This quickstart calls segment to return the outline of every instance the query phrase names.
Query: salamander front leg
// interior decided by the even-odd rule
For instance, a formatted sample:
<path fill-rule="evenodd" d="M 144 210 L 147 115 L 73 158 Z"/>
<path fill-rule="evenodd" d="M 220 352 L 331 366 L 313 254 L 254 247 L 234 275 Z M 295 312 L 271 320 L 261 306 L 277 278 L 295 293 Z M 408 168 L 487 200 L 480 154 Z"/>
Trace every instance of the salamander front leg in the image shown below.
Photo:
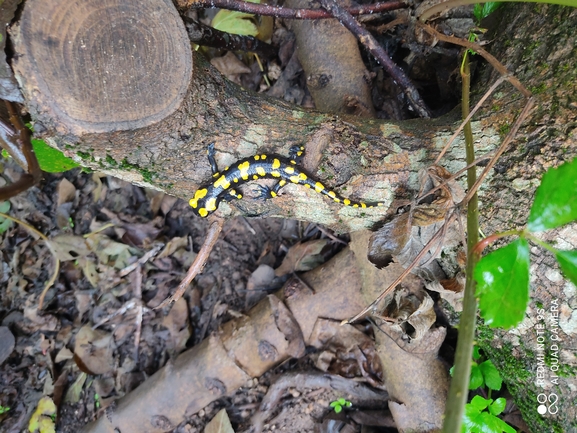
<path fill-rule="evenodd" d="M 305 153 L 305 149 L 304 146 L 297 145 L 293 145 L 289 150 L 289 157 L 291 161 L 291 163 L 296 164 L 300 164 L 303 158 Z"/>
<path fill-rule="evenodd" d="M 235 190 L 234 189 L 230 189 L 227 194 L 223 196 L 223 200 L 227 202 L 229 202 L 236 199 L 242 199 L 243 197 L 243 195 Z"/>
<path fill-rule="evenodd" d="M 215 150 L 214 143 L 210 143 L 208 146 L 207 150 L 207 154 L 208 158 L 211 168 L 212 174 L 213 172 L 213 177 L 218 177 L 216 176 L 220 173 L 219 172 L 215 157 L 216 152 Z"/>
<path fill-rule="evenodd" d="M 286 185 L 287 181 L 283 179 L 278 182 L 271 188 L 267 186 L 262 185 L 258 185 L 259 191 L 260 191 L 259 198 L 266 200 L 272 198 L 277 197 L 279 191 L 282 187 Z"/>

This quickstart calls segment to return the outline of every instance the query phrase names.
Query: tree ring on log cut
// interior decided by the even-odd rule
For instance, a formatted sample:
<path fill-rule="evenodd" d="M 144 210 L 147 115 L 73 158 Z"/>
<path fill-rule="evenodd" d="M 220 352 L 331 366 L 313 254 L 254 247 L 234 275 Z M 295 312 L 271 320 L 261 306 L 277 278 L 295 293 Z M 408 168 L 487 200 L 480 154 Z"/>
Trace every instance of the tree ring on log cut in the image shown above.
<path fill-rule="evenodd" d="M 170 0 L 28 0 L 18 26 L 12 29 L 15 51 L 14 69 L 33 115 L 50 128 L 75 134 L 137 129 L 155 123 L 167 117 L 180 107 L 190 83 L 192 72 L 192 57 L 190 43 L 182 21 Z"/>

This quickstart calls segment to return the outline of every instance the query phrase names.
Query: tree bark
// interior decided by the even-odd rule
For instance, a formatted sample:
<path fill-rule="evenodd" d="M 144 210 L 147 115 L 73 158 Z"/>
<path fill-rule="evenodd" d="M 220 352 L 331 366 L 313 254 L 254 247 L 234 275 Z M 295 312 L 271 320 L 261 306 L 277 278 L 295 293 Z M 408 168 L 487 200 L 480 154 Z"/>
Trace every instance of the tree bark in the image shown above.
<path fill-rule="evenodd" d="M 45 110 L 39 101 L 44 97 L 34 85 L 24 52 L 25 37 L 18 28 L 14 28 L 15 71 L 37 130 L 53 145 L 85 165 L 142 185 L 152 187 L 184 199 L 190 198 L 198 186 L 210 178 L 210 168 L 206 158 L 206 145 L 215 141 L 219 167 L 261 151 L 287 154 L 289 146 L 302 143 L 308 149 L 304 164 L 307 170 L 346 195 L 391 203 L 396 198 L 407 198 L 417 187 L 417 172 L 432 162 L 458 123 L 456 114 L 431 121 L 388 122 L 325 114 L 307 110 L 244 91 L 224 78 L 197 54 L 193 55 L 192 78 L 180 106 L 155 124 L 135 129 L 93 132 L 76 129 Z M 504 6 L 492 38 L 491 52 L 534 93 L 537 103 L 510 150 L 502 158 L 480 194 L 481 228 L 487 234 L 525 225 L 533 193 L 544 171 L 577 155 L 577 35 L 577 13 L 575 9 L 544 5 L 515 5 Z M 532 301 L 523 325 L 509 332 L 489 330 L 481 325 L 478 340 L 504 374 L 505 380 L 533 431 L 571 431 L 576 428 L 577 408 L 573 403 L 577 397 L 576 359 L 572 340 L 577 332 L 576 291 L 574 286 L 564 282 L 552 257 L 535 248 L 533 255 Z M 281 216 L 321 223 L 340 231 L 353 231 L 371 226 L 383 217 L 383 209 L 356 211 L 329 202 L 314 192 L 291 185 L 283 196 L 268 202 L 246 199 L 230 206 L 223 203 L 220 214 L 229 217 L 240 213 L 249 216 Z M 520 95 L 507 85 L 500 88 L 473 123 L 473 133 L 478 153 L 492 150 L 500 141 L 524 103 Z M 544 239 L 555 242 L 567 249 L 577 249 L 575 224 L 543 235 Z M 464 147 L 458 139 L 440 164 L 452 172 L 465 166 Z M 542 323 L 547 328 L 543 371 L 539 370 L 538 359 L 541 355 L 536 325 Z M 479 92 L 495 79 L 495 74 L 486 66 Z M 547 396 L 546 409 L 557 412 L 540 415 L 537 411 L 543 395 Z M 545 321 L 541 322 L 539 308 L 545 309 Z M 553 394 L 560 398 L 556 405 L 550 404 Z M 554 369 L 557 354 L 559 358 L 559 371 Z"/>

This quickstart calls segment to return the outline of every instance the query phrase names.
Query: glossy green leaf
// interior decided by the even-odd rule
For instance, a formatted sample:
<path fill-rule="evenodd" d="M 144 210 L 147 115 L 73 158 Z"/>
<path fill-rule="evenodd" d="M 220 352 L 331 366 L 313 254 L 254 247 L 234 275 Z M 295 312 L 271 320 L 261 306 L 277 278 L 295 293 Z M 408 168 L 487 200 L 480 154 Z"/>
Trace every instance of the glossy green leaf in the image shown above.
<path fill-rule="evenodd" d="M 475 4 L 474 9 L 474 15 L 478 23 L 492 13 L 501 6 L 501 2 L 488 2 L 486 3 L 479 3 Z"/>
<path fill-rule="evenodd" d="M 474 396 L 469 404 L 476 409 L 476 410 L 481 411 L 485 409 L 492 403 L 492 399 L 486 399 L 478 395 L 477 395 L 475 396 Z"/>
<path fill-rule="evenodd" d="M 549 169 L 543 176 L 541 183 L 536 192 L 534 201 L 531 209 L 527 227 L 530 232 L 537 232 L 558 227 L 568 223 L 577 219 L 577 158 L 556 168 Z"/>
<path fill-rule="evenodd" d="M 506 399 L 501 397 L 502 398 L 497 398 L 488 408 L 491 414 L 495 415 L 496 416 L 502 413 L 504 410 L 506 406 Z"/>
<path fill-rule="evenodd" d="M 489 360 L 480 363 L 479 368 L 482 373 L 486 386 L 490 389 L 497 391 L 501 389 L 502 383 L 502 379 L 497 369 L 493 363 Z"/>
<path fill-rule="evenodd" d="M 477 264 L 474 271 L 474 277 L 477 283 L 476 295 L 479 300 L 479 307 L 486 324 L 495 327 L 509 328 L 516 325 L 523 319 L 529 299 L 529 247 L 526 239 L 518 239 L 508 245 L 490 253 L 482 258 Z"/>
<path fill-rule="evenodd" d="M 60 151 L 49 146 L 42 140 L 36 139 L 31 139 L 34 151 L 38 160 L 40 167 L 43 171 L 54 173 L 66 171 L 79 166 L 78 164 L 71 159 L 67 157 Z"/>
<path fill-rule="evenodd" d="M 577 250 L 564 251 L 560 250 L 556 250 L 555 254 L 558 262 L 565 277 L 575 284 L 577 285 Z"/>
<path fill-rule="evenodd" d="M 470 390 L 476 389 L 482 386 L 483 386 L 483 375 L 481 370 L 480 370 L 478 365 L 474 364 L 473 364 L 471 368 L 469 387 Z"/>
<path fill-rule="evenodd" d="M 476 346 L 473 347 L 473 352 L 472 356 L 474 360 L 478 360 L 481 356 L 480 354 L 480 350 L 479 346 L 474 345 Z"/>

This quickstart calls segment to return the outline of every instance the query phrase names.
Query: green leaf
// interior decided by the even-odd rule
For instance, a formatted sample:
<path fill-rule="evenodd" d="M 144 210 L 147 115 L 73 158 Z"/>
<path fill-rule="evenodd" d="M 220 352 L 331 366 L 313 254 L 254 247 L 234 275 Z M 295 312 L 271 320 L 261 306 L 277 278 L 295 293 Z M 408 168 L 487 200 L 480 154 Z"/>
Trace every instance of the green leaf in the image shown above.
<path fill-rule="evenodd" d="M 479 346 L 474 345 L 476 346 L 473 347 L 473 352 L 472 356 L 474 360 L 478 360 L 481 356 L 480 354 L 480 350 Z"/>
<path fill-rule="evenodd" d="M 485 409 L 492 403 L 492 399 L 486 399 L 478 395 L 477 395 L 472 398 L 470 405 L 472 405 L 475 409 L 479 411 L 479 412 Z"/>
<path fill-rule="evenodd" d="M 224 10 L 220 10 L 214 17 L 212 21 L 212 27 L 216 29 L 224 32 L 248 36 L 255 36 L 259 33 L 257 27 L 252 20 L 255 16 L 252 14 L 236 11 Z"/>
<path fill-rule="evenodd" d="M 337 413 L 337 414 L 341 412 L 342 410 L 342 406 L 340 405 L 336 405 L 334 408 L 335 413 Z"/>
<path fill-rule="evenodd" d="M 488 2 L 483 4 L 477 3 L 474 7 L 474 15 L 478 23 L 489 15 L 502 5 L 500 2 Z"/>
<path fill-rule="evenodd" d="M 501 397 L 502 398 L 497 398 L 488 408 L 491 414 L 495 415 L 496 416 L 503 412 L 506 406 L 506 399 Z"/>
<path fill-rule="evenodd" d="M 471 369 L 469 387 L 470 390 L 476 389 L 482 386 L 483 386 L 483 375 L 481 371 L 477 365 L 472 365 Z"/>
<path fill-rule="evenodd" d="M 6 218 L 0 217 L 0 234 L 1 234 L 7 231 L 11 226 L 13 222 L 13 221 Z M 9 201 L 3 201 L 1 202 L 0 203 L 0 212 L 6 214 L 9 212 L 11 205 Z"/>
<path fill-rule="evenodd" d="M 66 171 L 79 166 L 78 164 L 71 159 L 64 156 L 62 152 L 49 146 L 42 140 L 36 139 L 32 139 L 31 141 L 41 169 L 44 171 L 53 173 Z"/>
<path fill-rule="evenodd" d="M 530 213 L 527 227 L 530 232 L 537 232 L 558 227 L 568 223 L 577 219 L 577 157 L 570 162 L 565 163 L 556 168 L 549 169 L 543 176 L 541 183 L 536 192 L 535 197 Z"/>
<path fill-rule="evenodd" d="M 577 285 L 577 250 L 565 251 L 559 250 L 555 251 L 556 258 L 566 278 L 567 278 L 572 282 Z"/>
<path fill-rule="evenodd" d="M 509 328 L 516 325 L 523 319 L 529 299 L 529 247 L 526 239 L 518 239 L 508 245 L 490 253 L 482 258 L 477 264 L 474 271 L 474 277 L 477 282 L 476 295 L 479 299 L 479 307 L 486 324 L 493 327 Z"/>
<path fill-rule="evenodd" d="M 497 391 L 501 389 L 502 383 L 502 379 L 497 369 L 493 363 L 489 359 L 479 365 L 479 368 L 482 373 L 486 386 L 490 389 Z"/>

